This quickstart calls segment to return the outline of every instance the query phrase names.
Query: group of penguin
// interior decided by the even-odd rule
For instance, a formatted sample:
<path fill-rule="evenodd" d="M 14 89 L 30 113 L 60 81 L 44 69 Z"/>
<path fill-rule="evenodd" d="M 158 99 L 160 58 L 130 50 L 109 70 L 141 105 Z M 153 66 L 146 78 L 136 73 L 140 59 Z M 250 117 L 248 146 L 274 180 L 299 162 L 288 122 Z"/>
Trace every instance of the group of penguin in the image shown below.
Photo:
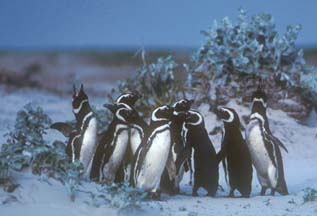
<path fill-rule="evenodd" d="M 182 99 L 171 105 L 165 105 L 158 107 L 152 112 L 149 124 L 139 115 L 134 106 L 140 96 L 136 93 L 123 94 L 117 98 L 113 104 L 105 104 L 104 107 L 111 111 L 113 115 L 112 121 L 105 132 L 98 134 L 98 120 L 91 107 L 82 84 L 78 92 L 74 85 L 72 106 L 76 121 L 75 127 L 63 122 L 54 123 L 51 127 L 63 133 L 68 139 L 66 151 L 72 162 L 79 161 L 83 164 L 84 172 L 84 178 L 107 184 L 128 182 L 133 186 L 148 192 L 148 196 L 153 199 L 160 199 L 160 192 L 172 194 L 180 193 L 180 183 L 185 172 L 190 172 L 190 181 L 194 172 L 194 181 L 192 189 L 192 196 L 198 196 L 197 190 L 201 187 L 207 191 L 209 196 L 215 196 L 218 188 L 219 170 L 218 172 L 219 163 L 223 162 L 225 172 L 229 178 L 230 192 L 229 196 L 234 197 L 234 191 L 238 190 L 242 197 L 249 197 L 251 192 L 252 174 L 252 164 L 256 170 L 258 179 L 262 187 L 261 195 L 265 195 L 266 190 L 270 187 L 272 196 L 276 191 L 283 195 L 287 195 L 288 191 L 284 176 L 283 163 L 280 148 L 287 149 L 270 131 L 268 119 L 266 115 L 267 101 L 267 95 L 260 89 L 255 91 L 252 98 L 252 108 L 250 118 L 245 131 L 245 140 L 241 133 L 241 126 L 238 114 L 235 110 L 227 107 L 218 108 L 217 115 L 224 123 L 224 132 L 220 151 L 217 154 L 206 129 L 203 116 L 198 111 L 191 109 L 192 100 Z"/>

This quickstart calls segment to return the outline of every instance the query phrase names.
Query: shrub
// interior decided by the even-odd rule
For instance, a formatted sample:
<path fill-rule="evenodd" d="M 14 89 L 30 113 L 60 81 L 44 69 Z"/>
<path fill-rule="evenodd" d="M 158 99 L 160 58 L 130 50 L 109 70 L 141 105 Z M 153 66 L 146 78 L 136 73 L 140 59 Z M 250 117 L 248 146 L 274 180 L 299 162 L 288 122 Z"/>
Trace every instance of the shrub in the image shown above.
<path fill-rule="evenodd" d="M 316 77 L 316 73 L 311 68 L 307 66 L 303 57 L 303 50 L 296 48 L 295 43 L 301 29 L 301 25 L 291 26 L 287 27 L 285 34 L 280 35 L 277 31 L 273 17 L 269 14 L 263 13 L 248 17 L 243 9 L 240 8 L 237 22 L 233 23 L 227 16 L 220 22 L 215 21 L 209 30 L 202 32 L 206 39 L 201 48 L 193 55 L 190 63 L 187 67 L 188 77 L 188 84 L 196 90 L 199 89 L 201 94 L 216 100 L 227 90 L 225 89 L 216 89 L 230 84 L 230 89 L 242 88 L 244 93 L 250 86 L 245 84 L 247 79 L 252 79 L 253 87 L 257 87 L 256 83 L 260 78 L 262 83 L 265 79 L 269 85 L 272 80 L 285 87 L 293 89 L 300 89 L 307 100 L 312 101 L 313 91 L 315 91 L 316 79 L 306 79 L 304 84 L 305 76 L 312 76 Z"/>
<path fill-rule="evenodd" d="M 2 164 L 6 164 L 8 168 L 18 171 L 20 171 L 25 167 L 31 166 L 34 158 L 35 159 L 44 152 L 47 151 L 47 144 L 43 137 L 49 127 L 51 123 L 51 119 L 46 115 L 40 107 L 33 108 L 31 104 L 26 104 L 22 110 L 18 112 L 15 123 L 14 130 L 5 135 L 7 137 L 7 142 L 2 145 L 1 158 Z"/>
<path fill-rule="evenodd" d="M 9 174 L 10 170 L 20 171 L 27 167 L 31 167 L 33 174 L 45 174 L 58 180 L 67 186 L 72 200 L 74 199 L 74 194 L 78 184 L 79 184 L 80 175 L 82 172 L 82 167 L 79 162 L 71 163 L 66 153 L 65 149 L 66 147 L 64 143 L 59 141 L 54 141 L 51 145 L 43 138 L 52 122 L 49 116 L 45 113 L 41 107 L 33 107 L 32 104 L 26 104 L 22 110 L 17 113 L 14 129 L 6 135 L 8 138 L 6 143 L 2 145 L 0 156 L 0 166 L 1 170 L 0 175 L 1 178 L 9 178 Z"/>
<path fill-rule="evenodd" d="M 112 95 L 120 94 L 128 92 L 137 92 L 142 94 L 142 100 L 139 101 L 137 105 L 137 109 L 141 111 L 145 116 L 149 116 L 149 115 L 153 108 L 165 104 L 170 104 L 177 100 L 177 98 L 183 93 L 184 95 L 184 88 L 183 84 L 179 81 L 175 79 L 175 72 L 178 66 L 171 56 L 158 58 L 155 63 L 147 64 L 143 53 L 143 60 L 144 64 L 138 71 L 136 75 L 126 80 L 119 82 L 118 86 L 118 90 L 112 89 Z M 113 100 L 112 96 L 109 97 Z"/>
<path fill-rule="evenodd" d="M 315 201 L 317 200 L 317 190 L 316 190 L 312 188 L 305 188 L 304 191 L 303 199 L 304 203 L 308 202 Z"/>
<path fill-rule="evenodd" d="M 103 188 L 110 194 L 111 198 L 110 204 L 114 207 L 119 208 L 117 209 L 124 210 L 135 209 L 140 207 L 140 202 L 146 198 L 147 194 L 143 191 L 139 189 L 130 187 L 129 184 L 125 183 L 124 184 L 119 186 L 115 184 Z"/>

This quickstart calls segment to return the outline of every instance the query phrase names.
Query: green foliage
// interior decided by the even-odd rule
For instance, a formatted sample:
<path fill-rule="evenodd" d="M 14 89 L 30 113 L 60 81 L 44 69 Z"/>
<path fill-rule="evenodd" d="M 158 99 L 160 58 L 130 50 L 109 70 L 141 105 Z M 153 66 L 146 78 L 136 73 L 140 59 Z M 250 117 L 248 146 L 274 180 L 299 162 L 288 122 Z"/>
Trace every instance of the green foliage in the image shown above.
<path fill-rule="evenodd" d="M 69 193 L 71 201 L 74 201 L 75 199 L 76 192 L 80 183 L 80 179 L 81 175 L 83 172 L 83 165 L 78 161 L 74 161 L 76 162 L 70 163 L 68 164 L 67 169 L 63 172 L 64 176 L 64 181 Z"/>
<path fill-rule="evenodd" d="M 177 66 L 176 62 L 171 58 L 173 57 L 169 56 L 165 58 L 158 58 L 155 63 L 147 64 L 144 59 L 144 64 L 139 70 L 136 75 L 126 80 L 119 82 L 118 86 L 118 90 L 113 89 L 112 94 L 113 95 L 117 93 L 136 92 L 142 94 L 142 99 L 137 105 L 137 109 L 141 111 L 145 116 L 149 116 L 149 115 L 153 108 L 165 104 L 170 104 L 175 101 L 176 101 L 179 96 L 179 94 L 183 93 L 183 87 L 181 82 L 175 79 L 175 73 Z"/>
<path fill-rule="evenodd" d="M 6 134 L 7 141 L 2 147 L 0 158 L 1 164 L 9 168 L 17 171 L 21 171 L 25 167 L 32 165 L 33 160 L 38 157 L 46 151 L 47 151 L 47 144 L 43 137 L 46 133 L 45 129 L 48 129 L 51 123 L 51 119 L 46 115 L 40 107 L 33 108 L 31 104 L 27 104 L 23 109 L 17 113 L 16 121 L 15 123 L 14 130 Z"/>
<path fill-rule="evenodd" d="M 54 141 L 51 145 L 43 138 L 52 122 L 48 115 L 44 113 L 43 109 L 39 107 L 34 107 L 30 104 L 26 104 L 22 110 L 17 113 L 14 129 L 6 135 L 8 138 L 6 143 L 2 145 L 2 148 L 0 154 L 0 170 L 1 168 L 0 176 L 2 179 L 9 178 L 9 170 L 21 171 L 24 168 L 31 167 L 32 173 L 38 175 L 45 174 L 60 181 L 67 186 L 72 200 L 74 199 L 74 195 L 82 172 L 82 166 L 79 162 L 71 163 L 66 153 L 65 148 L 66 147 L 64 143 L 59 141 Z"/>
<path fill-rule="evenodd" d="M 316 190 L 312 188 L 305 188 L 304 191 L 303 199 L 304 203 L 308 202 L 315 201 L 317 200 L 317 190 Z"/>
<path fill-rule="evenodd" d="M 277 31 L 273 17 L 269 14 L 261 13 L 248 18 L 244 10 L 240 9 L 237 22 L 233 23 L 227 16 L 220 22 L 215 21 L 209 30 L 203 32 L 206 40 L 202 47 L 193 55 L 191 63 L 187 68 L 189 85 L 195 87 L 200 85 L 202 89 L 209 89 L 210 81 L 212 81 L 212 85 L 221 86 L 237 81 L 240 86 L 245 85 L 240 81 L 244 77 L 260 77 L 266 79 L 273 76 L 276 81 L 281 82 L 292 88 L 300 88 L 306 98 L 311 97 L 313 88 L 310 86 L 316 86 L 317 80 L 307 79 L 304 85 L 303 78 L 310 75 L 316 75 L 312 68 L 307 66 L 303 57 L 303 50 L 296 48 L 295 43 L 301 29 L 301 25 L 292 26 L 288 26 L 285 33 L 281 36 Z"/>
<path fill-rule="evenodd" d="M 103 188 L 110 194 L 111 198 L 110 204 L 114 207 L 123 210 L 139 208 L 140 206 L 140 202 L 146 198 L 147 194 L 143 191 L 139 189 L 130 187 L 127 183 L 123 183 L 125 184 L 119 186 L 115 184 L 113 184 L 109 186 Z"/>

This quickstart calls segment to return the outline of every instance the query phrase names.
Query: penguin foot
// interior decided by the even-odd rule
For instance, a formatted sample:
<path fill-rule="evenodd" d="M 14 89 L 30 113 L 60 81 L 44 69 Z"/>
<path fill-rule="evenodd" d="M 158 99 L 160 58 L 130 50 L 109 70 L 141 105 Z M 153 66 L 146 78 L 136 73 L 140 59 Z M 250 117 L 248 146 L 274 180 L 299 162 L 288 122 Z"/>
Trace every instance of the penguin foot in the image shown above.
<path fill-rule="evenodd" d="M 228 197 L 234 198 L 235 197 L 234 194 L 234 189 L 231 189 Z"/>
<path fill-rule="evenodd" d="M 262 196 L 264 196 L 266 192 L 267 188 L 268 187 L 262 187 L 260 194 Z"/>
<path fill-rule="evenodd" d="M 207 196 L 211 197 L 215 197 L 215 193 L 209 192 L 208 191 Z"/>
<path fill-rule="evenodd" d="M 197 190 L 196 190 L 192 192 L 192 196 L 195 197 L 199 196 L 198 195 Z"/>
<path fill-rule="evenodd" d="M 275 194 L 275 189 L 271 189 L 271 196 L 274 196 Z"/>
<path fill-rule="evenodd" d="M 147 196 L 148 199 L 153 200 L 160 201 L 161 200 L 160 197 L 160 192 L 149 192 Z"/>

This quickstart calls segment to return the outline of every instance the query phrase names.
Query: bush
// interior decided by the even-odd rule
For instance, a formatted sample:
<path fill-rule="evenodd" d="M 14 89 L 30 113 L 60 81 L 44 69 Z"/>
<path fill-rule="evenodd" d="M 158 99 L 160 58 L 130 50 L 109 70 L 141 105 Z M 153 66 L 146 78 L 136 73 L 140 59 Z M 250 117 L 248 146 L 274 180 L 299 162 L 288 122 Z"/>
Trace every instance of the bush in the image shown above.
<path fill-rule="evenodd" d="M 136 75 L 126 80 L 119 82 L 118 86 L 118 90 L 114 89 L 112 91 L 111 100 L 113 101 L 112 95 L 122 94 L 128 92 L 137 92 L 142 94 L 142 100 L 138 101 L 137 105 L 137 109 L 147 117 L 149 116 L 153 108 L 165 104 L 170 104 L 177 100 L 180 95 L 184 94 L 184 86 L 181 81 L 175 80 L 175 72 L 178 66 L 171 56 L 163 58 L 158 58 L 155 63 L 147 64 L 143 52 L 143 60 L 144 64 L 139 70 Z"/>
<path fill-rule="evenodd" d="M 9 138 L 6 143 L 2 145 L 0 156 L 0 177 L 3 179 L 8 179 L 10 170 L 21 171 L 27 167 L 31 167 L 33 174 L 45 174 L 60 181 L 68 187 L 71 198 L 73 201 L 76 188 L 79 183 L 80 175 L 82 172 L 82 166 L 79 162 L 71 163 L 65 151 L 66 147 L 64 143 L 59 141 L 54 141 L 51 145 L 43 138 L 52 122 L 49 116 L 45 113 L 41 107 L 33 107 L 32 104 L 26 104 L 22 110 L 17 113 L 14 130 L 5 135 Z"/>
<path fill-rule="evenodd" d="M 317 190 L 316 190 L 312 188 L 305 188 L 304 191 L 303 199 L 304 203 L 308 202 L 315 201 L 317 200 Z"/>
<path fill-rule="evenodd" d="M 316 77 L 316 72 L 311 67 L 307 66 L 303 57 L 303 50 L 296 48 L 295 43 L 301 29 L 301 25 L 291 26 L 287 27 L 285 34 L 279 35 L 276 28 L 273 17 L 269 14 L 261 13 L 248 18 L 244 10 L 240 9 L 237 22 L 233 23 L 230 19 L 226 17 L 220 22 L 215 21 L 208 31 L 203 31 L 206 40 L 201 48 L 193 55 L 190 63 L 187 67 L 188 77 L 188 84 L 196 89 L 200 89 L 199 93 L 213 99 L 218 97 L 216 90 L 212 92 L 212 87 L 220 88 L 229 84 L 231 89 L 238 88 L 242 88 L 244 93 L 250 86 L 245 84 L 247 79 L 252 79 L 253 88 L 257 86 L 257 82 L 263 83 L 265 79 L 269 84 L 272 80 L 279 84 L 290 89 L 300 89 L 306 99 L 312 101 L 313 92 L 316 92 L 317 79 L 305 79 L 308 75 Z M 219 92 L 227 92 L 224 88 Z"/>
<path fill-rule="evenodd" d="M 112 185 L 107 187 L 104 187 L 106 191 L 110 194 L 111 198 L 110 202 L 112 206 L 117 208 L 121 210 L 126 210 L 138 208 L 140 207 L 140 202 L 146 198 L 147 194 L 143 191 L 139 189 L 130 187 L 127 183 L 122 184 L 124 185 L 119 186 L 115 184 Z"/>
<path fill-rule="evenodd" d="M 7 137 L 7 142 L 1 146 L 2 148 L 0 160 L 2 161 L 1 165 L 2 164 L 13 170 L 20 171 L 25 167 L 31 166 L 34 159 L 40 156 L 43 152 L 47 151 L 48 145 L 45 141 L 43 137 L 49 127 L 51 123 L 51 119 L 46 115 L 40 107 L 33 108 L 31 104 L 28 104 L 24 106 L 23 110 L 19 111 L 17 114 L 14 130 L 5 135 Z"/>

